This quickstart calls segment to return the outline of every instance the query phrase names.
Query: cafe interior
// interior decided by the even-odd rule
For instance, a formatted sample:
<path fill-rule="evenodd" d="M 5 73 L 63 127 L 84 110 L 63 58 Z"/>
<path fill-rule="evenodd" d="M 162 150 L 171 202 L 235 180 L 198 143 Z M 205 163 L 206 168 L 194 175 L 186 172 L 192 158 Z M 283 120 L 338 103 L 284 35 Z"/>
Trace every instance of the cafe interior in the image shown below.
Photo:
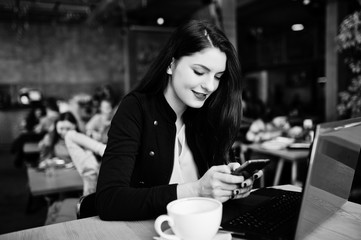
<path fill-rule="evenodd" d="M 77 205 L 83 193 L 83 182 L 73 164 L 57 158 L 55 172 L 49 172 L 48 165 L 41 161 L 40 137 L 22 137 L 32 130 L 28 126 L 30 112 L 41 105 L 45 108 L 42 118 L 47 115 L 47 108 L 55 102 L 58 112 L 71 111 L 78 121 L 80 131 L 86 131 L 87 125 L 95 114 L 99 114 L 102 96 L 112 98 L 115 112 L 118 102 L 139 83 L 147 69 L 174 29 L 182 23 L 190 19 L 204 19 L 214 22 L 224 31 L 237 50 L 242 69 L 243 107 L 243 121 L 237 138 L 230 152 L 230 157 L 242 162 L 249 159 L 269 158 L 273 161 L 264 172 L 264 177 L 255 183 L 254 188 L 288 184 L 301 186 L 306 174 L 308 161 L 316 126 L 321 123 L 336 121 L 361 116 L 360 75 L 361 23 L 361 0 L 149 0 L 0 0 L 0 216 L 0 235 L 25 230 L 70 221 L 77 220 Z M 274 136 L 259 136 L 253 131 L 255 121 L 264 121 L 277 129 L 278 134 Z M 361 187 L 353 186 L 349 200 L 354 203 L 361 204 Z"/>

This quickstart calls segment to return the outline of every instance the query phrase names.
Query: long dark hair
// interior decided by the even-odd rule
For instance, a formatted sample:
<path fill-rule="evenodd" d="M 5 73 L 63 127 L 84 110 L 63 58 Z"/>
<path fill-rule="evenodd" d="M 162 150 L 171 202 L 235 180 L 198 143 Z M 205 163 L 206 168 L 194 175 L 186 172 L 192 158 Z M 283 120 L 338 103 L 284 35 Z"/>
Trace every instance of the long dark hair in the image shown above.
<path fill-rule="evenodd" d="M 79 131 L 78 124 L 76 119 L 74 115 L 70 112 L 65 112 L 60 114 L 58 119 L 54 122 L 53 130 L 49 133 L 50 137 L 50 148 L 53 149 L 56 143 L 59 141 L 60 137 L 60 136 L 56 128 L 57 123 L 60 121 L 68 121 L 72 123 L 76 126 L 76 131 Z"/>
<path fill-rule="evenodd" d="M 229 150 L 236 136 L 239 129 L 242 117 L 242 105 L 241 70 L 236 51 L 231 43 L 222 31 L 212 24 L 208 22 L 200 20 L 192 20 L 177 28 L 157 57 L 140 83 L 135 90 L 144 93 L 163 93 L 168 83 L 167 67 L 171 64 L 173 57 L 176 61 L 185 56 L 189 56 L 205 49 L 214 47 L 225 53 L 227 58 L 226 65 L 226 69 L 220 80 L 218 88 L 206 101 L 204 105 L 201 109 L 197 109 L 187 108 L 186 112 L 182 115 L 186 124 L 198 132 L 192 134 L 200 134 L 206 137 L 209 151 L 211 150 L 212 164 L 221 164 L 227 162 Z"/>

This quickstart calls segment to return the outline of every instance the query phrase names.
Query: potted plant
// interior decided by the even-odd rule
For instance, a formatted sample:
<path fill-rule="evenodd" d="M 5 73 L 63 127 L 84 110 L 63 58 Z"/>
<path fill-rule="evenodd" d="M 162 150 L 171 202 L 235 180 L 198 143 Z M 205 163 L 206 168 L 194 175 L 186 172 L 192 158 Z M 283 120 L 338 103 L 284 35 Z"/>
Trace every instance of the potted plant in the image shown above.
<path fill-rule="evenodd" d="M 340 25 L 339 33 L 336 39 L 338 52 L 340 52 L 344 58 L 345 62 L 351 71 L 352 75 L 352 78 L 350 83 L 346 90 L 339 93 L 340 101 L 337 107 L 339 115 L 343 118 L 347 118 L 361 116 L 361 11 L 356 11 L 345 18 Z"/>

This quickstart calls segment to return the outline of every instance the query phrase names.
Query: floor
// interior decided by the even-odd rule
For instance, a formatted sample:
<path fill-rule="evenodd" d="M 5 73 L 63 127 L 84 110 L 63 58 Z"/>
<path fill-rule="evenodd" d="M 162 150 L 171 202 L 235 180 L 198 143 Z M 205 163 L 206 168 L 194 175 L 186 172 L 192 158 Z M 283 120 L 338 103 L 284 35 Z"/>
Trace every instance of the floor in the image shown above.
<path fill-rule="evenodd" d="M 0 152 L 0 234 L 36 227 L 44 225 L 47 216 L 48 204 L 44 197 L 33 197 L 30 195 L 27 183 L 27 175 L 25 167 L 19 169 L 14 167 L 13 160 L 14 156 L 12 156 L 8 150 L 1 149 Z"/>

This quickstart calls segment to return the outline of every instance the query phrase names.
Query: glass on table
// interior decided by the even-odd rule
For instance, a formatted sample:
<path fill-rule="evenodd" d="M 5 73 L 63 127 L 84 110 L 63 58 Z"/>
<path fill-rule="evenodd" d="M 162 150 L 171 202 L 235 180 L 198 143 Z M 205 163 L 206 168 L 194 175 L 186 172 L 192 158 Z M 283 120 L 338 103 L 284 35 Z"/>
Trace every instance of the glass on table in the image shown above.
<path fill-rule="evenodd" d="M 56 161 L 55 163 L 54 159 L 46 159 L 45 162 L 45 176 L 50 178 L 54 177 L 56 173 L 55 171 L 56 165 Z"/>

